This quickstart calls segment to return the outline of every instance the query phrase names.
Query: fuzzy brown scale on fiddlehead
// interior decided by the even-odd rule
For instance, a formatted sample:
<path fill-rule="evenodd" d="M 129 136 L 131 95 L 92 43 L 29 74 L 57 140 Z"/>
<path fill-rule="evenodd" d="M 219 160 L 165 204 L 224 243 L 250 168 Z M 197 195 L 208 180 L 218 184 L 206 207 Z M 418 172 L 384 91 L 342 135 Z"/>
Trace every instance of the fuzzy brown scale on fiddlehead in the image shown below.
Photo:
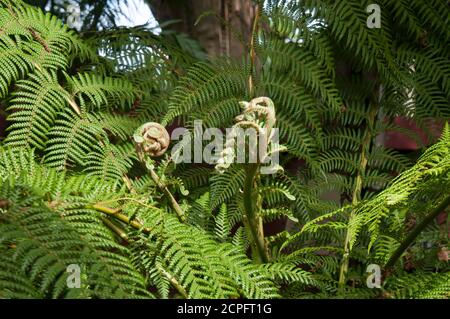
<path fill-rule="evenodd" d="M 141 126 L 136 132 L 134 136 L 135 141 L 138 154 L 142 154 L 143 153 L 147 154 L 151 157 L 158 157 L 164 154 L 167 150 L 169 146 L 170 142 L 170 136 L 165 127 L 158 123 L 154 122 L 148 122 Z"/>

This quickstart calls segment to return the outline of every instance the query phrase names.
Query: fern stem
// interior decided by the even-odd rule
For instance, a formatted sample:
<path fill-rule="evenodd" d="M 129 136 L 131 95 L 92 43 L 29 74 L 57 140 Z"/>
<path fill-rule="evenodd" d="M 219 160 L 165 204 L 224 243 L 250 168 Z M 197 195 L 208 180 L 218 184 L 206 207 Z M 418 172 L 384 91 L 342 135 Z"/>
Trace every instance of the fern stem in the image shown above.
<path fill-rule="evenodd" d="M 105 217 L 100 218 L 102 219 L 103 223 L 121 238 L 126 242 L 130 241 L 127 235 L 124 230 L 123 230 L 112 222 L 107 218 Z"/>
<path fill-rule="evenodd" d="M 254 92 L 254 78 L 253 80 L 256 60 L 256 51 L 254 46 L 255 44 L 255 38 L 258 31 L 258 27 L 260 14 L 259 7 L 257 4 L 255 7 L 255 15 L 253 23 L 250 41 L 249 46 L 250 50 L 249 54 L 250 58 L 250 73 L 248 81 L 249 89 L 249 96 L 253 98 Z"/>
<path fill-rule="evenodd" d="M 244 199 L 244 204 L 247 220 L 246 226 L 248 227 L 253 238 L 253 246 L 258 258 L 260 262 L 265 263 L 269 260 L 267 252 L 262 224 L 259 215 L 255 211 L 255 202 L 254 195 L 255 197 L 254 187 L 255 179 L 258 168 L 258 164 L 250 164 L 246 169 L 246 179 L 245 179 L 243 195 Z M 250 63 L 250 73 L 248 81 L 249 95 L 252 98 L 254 94 L 254 79 L 253 79 L 256 60 L 255 39 L 258 28 L 260 14 L 258 5 L 256 5 L 249 47 L 250 51 L 249 53 Z"/>
<path fill-rule="evenodd" d="M 254 187 L 255 179 L 258 168 L 258 164 L 249 164 L 246 170 L 246 178 L 245 178 L 243 194 L 244 200 L 244 206 L 248 223 L 248 227 L 253 238 L 253 243 L 256 249 L 255 250 L 256 253 L 260 262 L 264 263 L 268 262 L 268 258 L 266 246 L 264 238 L 264 233 L 262 227 L 260 227 L 261 222 L 255 208 L 255 194 Z"/>
<path fill-rule="evenodd" d="M 444 199 L 436 208 L 432 210 L 430 214 L 429 214 L 417 225 L 400 245 L 392 255 L 386 264 L 385 267 L 386 270 L 390 270 L 395 264 L 398 260 L 403 254 L 405 250 L 409 247 L 416 238 L 435 218 L 450 205 L 450 193 Z"/>
<path fill-rule="evenodd" d="M 130 220 L 129 217 L 121 213 L 120 214 L 120 209 L 115 209 L 103 206 L 98 204 L 97 204 L 92 205 L 87 207 L 89 209 L 93 209 L 111 216 L 129 225 L 136 229 L 141 230 L 145 233 L 150 233 L 150 229 L 149 228 L 145 228 L 142 224 L 135 220 Z"/>
<path fill-rule="evenodd" d="M 164 183 L 162 183 L 159 177 L 156 173 L 152 168 L 148 168 L 150 175 L 152 179 L 160 190 L 162 191 L 169 201 L 170 206 L 171 206 L 176 213 L 180 222 L 185 222 L 186 220 L 185 214 L 183 210 L 178 203 L 170 191 L 166 186 Z"/>
<path fill-rule="evenodd" d="M 358 172 L 356 177 L 354 190 L 352 196 L 352 204 L 354 208 L 359 201 L 360 201 L 363 184 L 363 176 L 364 176 L 368 161 L 368 151 L 370 143 L 372 139 L 372 131 L 376 115 L 377 115 L 377 108 L 373 102 L 370 112 L 368 116 L 368 124 L 366 133 L 361 148 L 361 154 Z M 338 284 L 339 288 L 339 292 L 342 293 L 346 283 L 346 277 L 348 270 L 349 264 L 350 254 L 351 233 L 347 227 L 346 237 L 344 244 L 344 252 L 341 264 Z M 353 208 L 349 217 L 349 223 L 347 224 L 351 224 L 356 215 Z"/>
<path fill-rule="evenodd" d="M 183 298 L 187 299 L 189 298 L 188 294 L 182 285 L 178 282 L 176 278 L 166 270 L 160 265 L 157 265 L 157 268 L 161 274 L 167 278 L 172 285 L 183 297 Z"/>

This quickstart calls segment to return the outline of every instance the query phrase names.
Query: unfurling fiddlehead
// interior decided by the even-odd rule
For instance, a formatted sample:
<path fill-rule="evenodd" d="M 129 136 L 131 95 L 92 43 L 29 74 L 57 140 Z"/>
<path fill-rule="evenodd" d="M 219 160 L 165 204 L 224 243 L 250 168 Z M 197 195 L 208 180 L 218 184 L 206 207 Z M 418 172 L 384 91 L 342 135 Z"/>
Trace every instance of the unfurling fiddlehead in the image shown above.
<path fill-rule="evenodd" d="M 151 157 L 158 157 L 164 154 L 168 149 L 170 142 L 170 137 L 166 129 L 161 124 L 153 122 L 148 122 L 138 128 L 134 133 L 133 137 L 136 147 L 136 151 L 139 159 L 146 167 L 149 172 L 152 179 L 159 189 L 162 191 L 169 201 L 170 205 L 176 213 L 181 222 L 185 222 L 185 213 L 178 203 L 175 198 L 165 184 L 154 170 L 154 162 Z"/>
<path fill-rule="evenodd" d="M 258 160 L 258 164 L 268 163 L 269 155 L 285 150 L 284 147 L 272 141 L 275 133 L 274 126 L 276 119 L 274 103 L 269 97 L 257 97 L 248 102 L 239 102 L 244 111 L 234 118 L 236 122 L 227 138 L 224 150 L 222 151 L 215 167 L 219 173 L 223 173 L 231 164 L 235 158 L 236 154 L 235 149 L 235 140 L 242 131 L 240 129 L 253 128 L 258 136 L 258 147 L 249 147 L 249 155 L 253 152 L 257 152 Z M 274 173 L 283 167 L 276 165 L 270 168 L 264 167 L 269 174 L 268 168 Z M 237 146 L 242 147 L 242 145 Z"/>
<path fill-rule="evenodd" d="M 148 122 L 138 128 L 134 135 L 134 138 L 136 145 L 138 155 L 147 154 L 151 157 L 156 157 L 160 156 L 164 154 L 168 148 L 170 143 L 170 137 L 167 131 L 161 124 L 153 122 Z"/>
<path fill-rule="evenodd" d="M 283 150 L 280 145 L 272 141 L 275 131 L 274 127 L 276 119 L 274 104 L 270 98 L 266 97 L 253 98 L 250 102 L 240 102 L 243 112 L 235 118 L 236 122 L 227 138 L 225 146 L 215 167 L 219 173 L 223 173 L 231 164 L 236 156 L 235 148 L 245 148 L 245 137 L 247 133 L 242 129 L 253 129 L 253 133 L 257 136 L 257 145 L 249 143 L 249 162 L 245 165 L 246 171 L 246 176 L 243 191 L 245 215 L 244 221 L 253 239 L 253 245 L 256 256 L 260 262 L 269 262 L 269 255 L 264 236 L 262 219 L 260 215 L 261 205 L 261 199 L 256 186 L 258 180 L 258 176 L 260 165 L 268 162 L 270 155 Z M 274 173 L 281 168 L 277 163 L 268 167 L 260 167 L 265 169 L 264 173 Z M 244 139 L 240 139 L 244 144 L 235 146 L 235 139 L 239 137 L 239 134 L 243 134 Z M 250 159 L 256 153 L 257 160 L 253 163 Z"/>

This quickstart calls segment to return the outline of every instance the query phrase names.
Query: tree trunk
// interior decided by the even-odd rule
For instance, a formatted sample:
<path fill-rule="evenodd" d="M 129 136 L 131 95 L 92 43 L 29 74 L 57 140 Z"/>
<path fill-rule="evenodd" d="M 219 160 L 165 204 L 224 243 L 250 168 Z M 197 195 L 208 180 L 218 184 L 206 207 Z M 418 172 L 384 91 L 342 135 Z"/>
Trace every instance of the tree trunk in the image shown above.
<path fill-rule="evenodd" d="M 249 41 L 249 37 L 251 33 L 252 23 L 255 13 L 255 7 L 251 0 L 147 0 L 156 19 L 160 23 L 172 20 L 181 20 L 176 23 L 168 26 L 167 29 L 171 29 L 183 33 L 187 34 L 198 41 L 205 50 L 209 56 L 226 55 L 239 58 L 247 51 L 246 46 Z M 216 14 L 203 17 L 197 25 L 194 25 L 199 16 L 206 12 L 213 12 Z"/>

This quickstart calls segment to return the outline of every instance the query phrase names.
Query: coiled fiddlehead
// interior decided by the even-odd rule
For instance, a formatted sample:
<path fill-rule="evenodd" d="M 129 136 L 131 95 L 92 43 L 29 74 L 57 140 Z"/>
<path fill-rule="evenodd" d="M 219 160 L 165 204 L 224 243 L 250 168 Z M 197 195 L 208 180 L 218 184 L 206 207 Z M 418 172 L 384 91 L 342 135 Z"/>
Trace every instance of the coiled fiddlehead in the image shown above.
<path fill-rule="evenodd" d="M 148 122 L 143 125 L 137 129 L 133 137 L 136 144 L 137 153 L 140 157 L 144 153 L 149 155 L 151 157 L 158 157 L 164 154 L 167 150 L 169 146 L 170 142 L 170 137 L 165 127 L 158 123 L 154 122 Z"/>
<path fill-rule="evenodd" d="M 260 142 L 259 149 L 263 151 L 259 153 L 259 163 L 264 163 L 268 154 L 275 150 L 270 151 L 270 143 L 274 133 L 273 129 L 276 121 L 275 109 L 273 101 L 267 97 L 257 97 L 248 102 L 240 102 L 240 104 L 243 109 L 242 113 L 235 117 L 236 124 L 232 126 L 232 130 L 227 139 L 223 150 L 220 155 L 215 168 L 219 173 L 223 173 L 231 164 L 235 157 L 235 145 L 234 140 L 239 133 L 239 129 L 252 127 L 259 136 L 259 144 Z M 284 150 L 277 144 L 276 150 L 277 152 Z M 256 148 L 252 148 L 253 152 Z"/>
<path fill-rule="evenodd" d="M 151 157 L 158 157 L 164 154 L 168 149 L 170 142 L 170 137 L 165 127 L 158 123 L 154 122 L 148 122 L 139 127 L 135 132 L 133 136 L 136 148 L 136 151 L 139 159 L 146 167 L 152 179 L 158 187 L 168 199 L 171 206 L 176 213 L 181 222 L 185 222 L 185 213 L 163 181 L 154 170 L 154 162 Z"/>

